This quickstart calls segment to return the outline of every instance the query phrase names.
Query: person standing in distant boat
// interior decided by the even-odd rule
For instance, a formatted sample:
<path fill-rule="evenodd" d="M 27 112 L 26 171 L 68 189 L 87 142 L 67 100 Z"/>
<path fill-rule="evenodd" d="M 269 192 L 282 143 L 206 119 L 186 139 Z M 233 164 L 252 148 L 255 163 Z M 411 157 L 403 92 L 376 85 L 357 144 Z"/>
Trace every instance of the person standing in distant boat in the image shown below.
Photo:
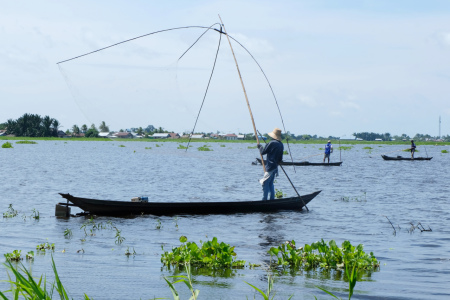
<path fill-rule="evenodd" d="M 276 128 L 271 132 L 267 134 L 273 139 L 263 147 L 259 142 L 257 146 L 262 156 L 263 155 L 267 155 L 265 167 L 266 168 L 264 176 L 260 181 L 263 188 L 263 196 L 262 200 L 267 200 L 269 194 L 270 192 L 270 200 L 275 199 L 274 179 L 278 174 L 278 165 L 282 160 L 284 147 L 282 141 L 281 130 L 278 128 Z"/>
<path fill-rule="evenodd" d="M 411 139 L 411 149 L 410 147 L 411 153 L 411 159 L 414 159 L 414 155 L 416 147 L 416 146 L 413 139 L 412 141 Z"/>
<path fill-rule="evenodd" d="M 323 163 L 325 163 L 325 159 L 328 158 L 328 163 L 330 163 L 330 155 L 333 151 L 333 147 L 330 140 L 327 141 L 329 142 L 325 145 L 325 149 Z"/>

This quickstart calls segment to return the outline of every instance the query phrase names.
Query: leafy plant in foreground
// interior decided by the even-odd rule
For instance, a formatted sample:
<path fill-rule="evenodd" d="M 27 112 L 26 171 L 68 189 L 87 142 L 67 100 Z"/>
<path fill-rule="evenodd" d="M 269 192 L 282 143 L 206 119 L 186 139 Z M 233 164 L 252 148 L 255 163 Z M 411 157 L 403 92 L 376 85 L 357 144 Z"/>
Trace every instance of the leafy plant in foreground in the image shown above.
<path fill-rule="evenodd" d="M 440 151 L 442 152 L 440 153 L 450 153 L 445 149 Z"/>
<path fill-rule="evenodd" d="M 187 149 L 189 148 L 180 144 L 177 148 L 178 149 Z"/>
<path fill-rule="evenodd" d="M 174 300 L 180 300 L 180 298 L 177 290 L 175 289 L 174 284 L 182 282 L 186 284 L 190 291 L 192 296 L 188 299 L 191 300 L 196 300 L 200 291 L 196 289 L 194 291 L 193 283 L 192 285 L 191 273 L 190 264 L 186 264 L 185 267 L 187 275 L 188 276 L 181 275 L 171 276 L 167 278 L 172 278 L 179 279 L 171 283 L 165 276 L 164 278 L 171 290 L 174 298 Z"/>
<path fill-rule="evenodd" d="M 179 240 L 182 244 L 181 246 L 172 248 L 172 252 L 165 251 L 161 256 L 161 261 L 165 266 L 169 267 L 173 265 L 177 266 L 189 264 L 194 267 L 199 268 L 203 267 L 216 268 L 243 268 L 246 262 L 242 260 L 235 260 L 236 253 L 234 251 L 234 247 L 229 246 L 231 245 L 221 242 L 220 244 L 215 236 L 211 241 L 201 242 L 199 247 L 195 242 L 187 242 L 187 237 L 181 236 Z"/>
<path fill-rule="evenodd" d="M 5 299 L 23 299 L 29 300 L 42 299 L 53 299 L 53 295 L 55 291 L 61 300 L 68 300 L 70 299 L 59 277 L 54 261 L 52 256 L 52 268 L 54 273 L 55 281 L 51 284 L 51 288 L 48 288 L 46 279 L 41 276 L 37 282 L 32 275 L 22 264 L 20 268 L 15 268 L 9 260 L 6 265 L 5 263 L 10 280 L 6 281 L 11 284 L 11 289 L 6 291 L 0 292 L 0 298 Z M 14 275 L 15 281 L 12 281 L 9 272 L 10 272 Z M 11 293 L 12 297 L 8 298 L 6 296 L 7 293 Z M 89 300 L 89 297 L 85 294 L 83 299 Z"/>
<path fill-rule="evenodd" d="M 273 300 L 275 296 L 275 293 L 272 294 L 274 280 L 273 279 L 273 275 L 270 273 L 268 273 L 268 287 L 266 292 L 264 292 L 260 289 L 253 285 L 245 281 L 244 282 L 251 286 L 251 287 L 257 291 L 263 296 L 264 300 Z M 292 299 L 293 295 L 291 295 L 288 299 L 288 300 Z M 269 297 L 272 295 L 272 298 Z"/>

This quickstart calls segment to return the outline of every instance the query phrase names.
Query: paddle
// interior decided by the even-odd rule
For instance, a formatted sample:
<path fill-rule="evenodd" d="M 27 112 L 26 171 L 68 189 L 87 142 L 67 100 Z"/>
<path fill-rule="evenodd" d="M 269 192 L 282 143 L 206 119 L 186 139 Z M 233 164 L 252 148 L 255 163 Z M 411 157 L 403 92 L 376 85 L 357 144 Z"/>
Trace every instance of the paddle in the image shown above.
<path fill-rule="evenodd" d="M 302 198 L 295 187 L 287 174 L 282 165 L 279 165 L 283 171 L 291 185 L 298 196 L 302 202 L 308 212 L 309 212 L 309 210 Z M 263 141 L 266 143 L 268 143 L 265 140 Z M 261 135 L 259 131 L 257 131 L 260 135 Z"/>

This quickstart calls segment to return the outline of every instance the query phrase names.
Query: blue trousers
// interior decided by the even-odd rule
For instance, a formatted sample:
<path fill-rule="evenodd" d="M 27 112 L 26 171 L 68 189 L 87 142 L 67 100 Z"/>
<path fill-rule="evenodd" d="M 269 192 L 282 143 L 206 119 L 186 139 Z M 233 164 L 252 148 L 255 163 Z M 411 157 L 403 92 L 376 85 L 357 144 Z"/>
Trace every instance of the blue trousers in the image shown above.
<path fill-rule="evenodd" d="M 269 178 L 265 181 L 264 180 L 263 189 L 263 196 L 262 200 L 267 200 L 268 195 L 270 192 L 270 200 L 271 200 L 275 199 L 275 195 L 274 182 L 275 177 L 277 173 L 278 172 L 273 172 Z"/>

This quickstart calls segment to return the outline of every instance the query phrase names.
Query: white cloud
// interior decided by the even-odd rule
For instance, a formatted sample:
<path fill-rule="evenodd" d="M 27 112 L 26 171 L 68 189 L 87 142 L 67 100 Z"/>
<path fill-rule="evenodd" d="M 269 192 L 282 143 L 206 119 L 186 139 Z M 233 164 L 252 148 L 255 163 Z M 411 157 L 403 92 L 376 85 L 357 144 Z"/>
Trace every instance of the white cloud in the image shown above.
<path fill-rule="evenodd" d="M 309 96 L 304 95 L 300 95 L 298 96 L 297 97 L 298 103 L 299 103 L 303 106 L 312 108 L 317 107 L 322 105 L 314 98 Z"/>
<path fill-rule="evenodd" d="M 350 101 L 340 101 L 339 103 L 341 107 L 346 108 L 352 108 L 358 110 L 360 109 L 360 106 L 354 102 Z"/>

